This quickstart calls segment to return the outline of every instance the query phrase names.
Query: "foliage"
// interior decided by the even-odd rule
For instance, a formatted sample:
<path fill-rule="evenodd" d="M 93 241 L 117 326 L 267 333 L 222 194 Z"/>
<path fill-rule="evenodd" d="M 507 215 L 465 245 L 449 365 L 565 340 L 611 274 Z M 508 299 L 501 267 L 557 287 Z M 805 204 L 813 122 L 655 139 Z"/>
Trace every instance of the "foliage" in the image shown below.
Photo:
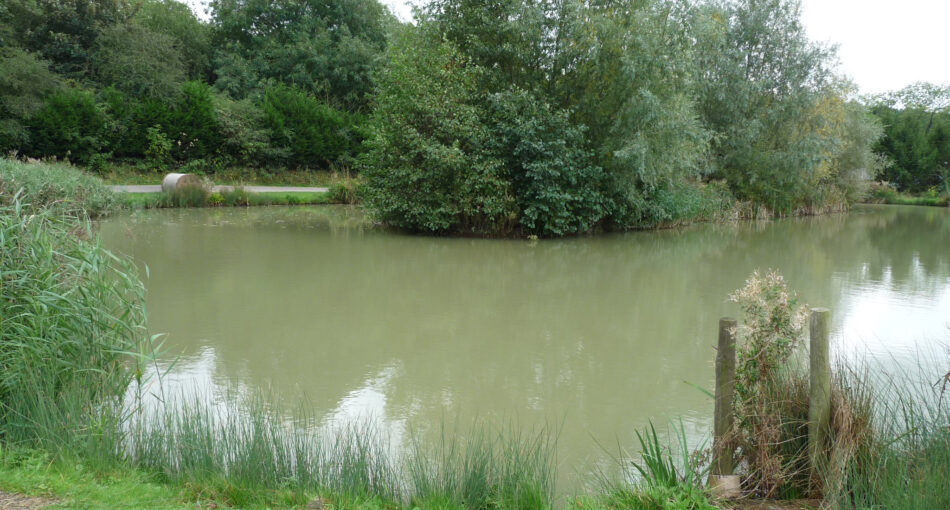
<path fill-rule="evenodd" d="M 826 499 L 836 506 L 863 508 L 942 508 L 950 505 L 950 494 L 947 490 L 947 481 L 950 474 L 950 435 L 947 431 L 948 410 L 944 382 L 947 375 L 931 387 L 932 381 L 908 383 L 917 379 L 918 373 L 940 373 L 947 369 L 947 357 L 932 352 L 931 360 L 913 368 L 913 372 L 893 374 L 875 380 L 874 415 L 876 420 L 873 441 L 869 447 L 859 450 L 850 462 L 844 463 L 830 477 L 826 485 L 832 488 Z"/>
<path fill-rule="evenodd" d="M 133 97 L 147 97 L 168 103 L 179 98 L 185 78 L 185 67 L 174 38 L 168 35 L 152 31 L 142 26 L 132 23 L 124 23 L 111 26 L 100 33 L 97 39 L 97 48 L 95 56 L 95 66 L 97 79 L 105 87 L 112 86 Z"/>
<path fill-rule="evenodd" d="M 677 443 L 676 448 L 663 446 L 652 423 L 643 432 L 637 431 L 641 460 L 632 462 L 633 467 L 639 475 L 638 483 L 634 486 L 613 482 L 605 482 L 602 495 L 577 499 L 571 509 L 612 510 L 712 510 L 716 508 L 700 486 L 706 471 L 701 467 L 697 456 L 691 453 L 686 441 L 686 433 L 681 421 L 673 430 Z"/>
<path fill-rule="evenodd" d="M 126 19 L 129 14 L 126 2 L 115 0 L 9 0 L 6 19 L 0 21 L 9 25 L 14 40 L 22 49 L 36 53 L 43 59 L 49 61 L 53 71 L 67 78 L 80 79 L 87 75 L 91 58 L 96 49 L 96 40 L 102 31 Z"/>
<path fill-rule="evenodd" d="M 681 422 L 675 433 L 679 442 L 680 467 L 675 464 L 673 457 L 673 452 L 663 447 L 660 442 L 655 429 L 651 421 L 647 430 L 636 432 L 641 449 L 641 462 L 633 462 L 633 466 L 640 475 L 643 483 L 649 487 L 659 487 L 674 488 L 681 484 L 698 487 L 701 483 L 702 474 L 699 468 L 695 463 L 686 442 L 686 433 Z"/>
<path fill-rule="evenodd" d="M 159 126 L 154 126 L 147 129 L 147 136 L 148 146 L 145 152 L 146 161 L 153 169 L 162 170 L 166 168 L 170 160 L 172 144 L 168 137 L 164 134 Z"/>
<path fill-rule="evenodd" d="M 861 197 L 866 183 L 880 171 L 883 162 L 868 149 L 881 133 L 861 105 L 844 100 L 850 89 L 832 73 L 833 51 L 810 42 L 802 29 L 798 3 L 792 0 L 701 2 L 626 0 L 606 4 L 525 0 L 478 1 L 436 0 L 418 12 L 417 27 L 402 30 L 414 43 L 394 42 L 386 56 L 390 66 L 380 74 L 372 158 L 366 159 L 368 189 L 389 189 L 388 202 L 380 197 L 366 202 L 380 220 L 399 227 L 432 232 L 524 233 L 548 236 L 567 235 L 603 227 L 631 228 L 713 217 L 733 202 L 721 193 L 697 193 L 699 180 L 724 180 L 737 197 L 781 214 L 843 208 Z M 452 84 L 415 93 L 434 100 L 413 104 L 392 94 L 389 79 L 404 84 L 416 78 L 401 73 L 404 52 L 429 81 Z M 404 132 L 420 133 L 445 120 L 466 120 L 466 137 L 449 130 L 437 145 L 428 139 L 411 149 Z M 456 184 L 462 176 L 475 175 L 486 185 L 496 186 L 496 203 L 486 211 L 479 210 L 486 198 L 459 198 L 473 186 Z M 436 176 L 441 195 L 424 197 L 402 190 L 416 178 L 431 184 Z M 458 56 L 449 58 L 421 53 L 438 53 L 448 47 Z M 458 141 L 460 152 L 435 150 Z M 424 68 L 442 64 L 450 73 Z M 478 204 L 470 213 L 458 204 Z M 461 161 L 467 170 L 448 170 Z M 413 150 L 426 157 L 406 157 Z M 682 196 L 689 204 L 673 203 Z"/>
<path fill-rule="evenodd" d="M 808 40 L 800 18 L 800 3 L 794 0 L 732 0 L 705 4 L 695 13 L 697 30 L 696 67 L 705 78 L 698 82 L 699 112 L 707 126 L 713 131 L 710 162 L 715 176 L 725 178 L 739 199 L 756 201 L 777 212 L 787 212 L 822 201 L 815 194 L 841 142 L 839 136 L 830 126 L 841 113 L 841 87 L 831 71 L 833 52 Z"/>
<path fill-rule="evenodd" d="M 35 55 L 14 47 L 0 47 L 0 153 L 28 146 L 30 138 L 26 123 L 29 117 L 42 107 L 45 97 L 62 88 L 62 79 L 48 70 L 48 62 L 38 59 Z"/>
<path fill-rule="evenodd" d="M 417 440 L 413 441 L 407 467 L 412 489 L 411 507 L 490 508 L 548 509 L 554 498 L 555 470 L 554 460 L 555 444 L 551 431 L 543 428 L 533 433 L 522 433 L 513 428 L 497 429 L 476 423 L 471 430 L 463 433 L 457 430 L 449 436 L 443 426 L 440 442 L 432 448 Z"/>
<path fill-rule="evenodd" d="M 368 107 L 373 85 L 371 77 L 377 63 L 377 58 L 384 48 L 390 15 L 376 0 L 335 0 L 324 2 L 301 0 L 274 2 L 267 0 L 213 0 L 210 5 L 216 50 L 215 57 L 217 80 L 216 87 L 236 98 L 243 98 L 253 91 L 263 89 L 272 81 L 288 84 L 329 102 L 335 109 L 364 110 Z"/>
<path fill-rule="evenodd" d="M 141 0 L 136 5 L 133 22 L 155 33 L 162 34 L 172 39 L 174 48 L 180 55 L 188 80 L 207 81 L 211 79 L 211 27 L 198 19 L 187 4 L 173 0 Z"/>
<path fill-rule="evenodd" d="M 884 131 L 877 119 L 873 118 L 862 105 L 853 102 L 842 105 L 843 114 L 834 125 L 839 143 L 834 156 L 830 163 L 824 185 L 833 190 L 841 190 L 847 203 L 854 203 L 866 197 L 871 182 L 884 172 L 888 165 L 886 157 L 872 150 L 874 146 L 882 137 Z"/>
<path fill-rule="evenodd" d="M 164 194 L 163 200 L 167 207 L 202 207 L 209 204 L 211 195 L 210 186 L 204 184 L 200 185 L 194 185 L 182 186 Z"/>
<path fill-rule="evenodd" d="M 562 235 L 589 231 L 606 215 L 612 205 L 604 195 L 606 174 L 593 163 L 591 154 L 584 149 L 583 130 L 571 125 L 566 112 L 554 110 L 525 91 L 514 91 L 492 94 L 487 98 L 490 136 L 486 149 L 502 163 L 519 211 L 521 227 L 528 233 L 547 236 Z"/>
<path fill-rule="evenodd" d="M 181 102 L 173 109 L 169 129 L 169 134 L 177 139 L 174 149 L 176 157 L 180 160 L 198 159 L 212 155 L 216 153 L 221 142 L 221 138 L 217 119 L 213 92 L 210 86 L 202 82 L 192 81 L 184 84 L 182 89 L 183 95 Z"/>
<path fill-rule="evenodd" d="M 876 407 L 884 402 L 865 371 L 839 362 L 832 374 L 829 461 L 816 475 L 808 458 L 809 376 L 796 368 L 794 361 L 795 350 L 802 340 L 807 307 L 797 305 L 795 297 L 780 274 L 772 271 L 763 276 L 755 271 L 743 287 L 730 296 L 745 311 L 745 322 L 738 335 L 741 342 L 737 347 L 736 392 L 736 430 L 728 442 L 739 448 L 740 464 L 744 470 L 743 486 L 757 495 L 769 498 L 817 497 L 845 491 L 851 482 L 847 478 L 870 467 L 869 457 L 881 446 L 880 430 L 875 428 L 875 420 L 881 417 Z"/>
<path fill-rule="evenodd" d="M 270 130 L 273 146 L 284 148 L 292 155 L 287 162 L 298 167 L 318 167 L 339 161 L 352 154 L 360 141 L 357 117 L 335 109 L 329 105 L 298 89 L 281 85 L 275 85 L 267 90 L 264 96 L 262 107 L 266 126 Z"/>
<path fill-rule="evenodd" d="M 219 126 L 222 143 L 222 154 L 230 163 L 249 164 L 273 164 L 291 159 L 290 149 L 285 147 L 276 147 L 272 144 L 271 131 L 265 124 L 265 115 L 261 107 L 249 99 L 235 101 L 223 95 L 214 95 L 215 116 Z"/>
<path fill-rule="evenodd" d="M 346 204 L 358 204 L 361 200 L 359 195 L 360 191 L 360 184 L 352 179 L 345 178 L 331 184 L 329 188 L 329 200 L 331 203 Z"/>
<path fill-rule="evenodd" d="M 663 219 L 651 199 L 700 176 L 710 133 L 697 116 L 693 88 L 697 73 L 692 66 L 691 25 L 684 17 L 688 10 L 683 2 L 624 1 L 614 4 L 564 4 L 549 23 L 557 27 L 555 46 L 558 53 L 551 64 L 554 78 L 550 94 L 563 108 L 573 112 L 573 122 L 586 128 L 588 145 L 594 152 L 596 164 L 604 168 L 610 179 L 611 196 L 616 206 L 610 219 L 621 226 L 628 227 Z"/>
<path fill-rule="evenodd" d="M 911 205 L 945 207 L 950 205 L 950 193 L 938 194 L 936 188 L 931 188 L 925 193 L 914 196 L 898 192 L 896 188 L 887 181 L 872 183 L 868 192 L 867 201 L 873 203 L 878 203 L 900 205 Z"/>
<path fill-rule="evenodd" d="M 0 436 L 6 444 L 27 444 L 56 451 L 65 446 L 59 443 L 59 435 L 77 425 L 70 420 L 79 411 L 95 417 L 122 396 L 136 369 L 136 364 L 126 362 L 137 357 L 144 334 L 144 291 L 131 262 L 118 258 L 87 239 L 92 234 L 84 210 L 65 209 L 42 195 L 56 185 L 32 186 L 19 194 L 4 177 L 0 199 L 0 326 Z M 84 430 L 73 432 L 84 440 L 96 441 L 95 434 L 105 422 L 89 422 Z"/>
<path fill-rule="evenodd" d="M 468 102 L 476 95 L 476 83 L 480 70 L 471 64 L 449 42 L 435 42 L 412 30 L 407 30 L 400 39 L 391 43 L 389 54 L 390 65 L 380 73 L 376 107 L 372 123 L 373 131 L 367 143 L 368 149 L 362 160 L 366 182 L 364 202 L 378 220 L 407 230 L 427 232 L 465 231 L 476 232 L 506 231 L 517 214 L 509 183 L 505 180 L 502 162 L 486 151 L 491 135 L 479 116 L 479 110 Z"/>
<path fill-rule="evenodd" d="M 55 157 L 85 163 L 103 147 L 106 140 L 107 118 L 105 113 L 96 103 L 92 93 L 76 88 L 67 88 L 48 97 L 42 106 L 27 119 L 27 125 L 30 131 L 30 143 L 25 153 L 40 157 Z"/>
<path fill-rule="evenodd" d="M 900 191 L 920 192 L 936 186 L 950 195 L 950 85 L 938 86 L 926 83 L 918 83 L 901 90 L 870 99 L 871 110 L 884 126 L 886 136 L 876 144 L 875 149 L 891 160 L 891 164 L 884 172 L 883 177 L 897 186 Z"/>

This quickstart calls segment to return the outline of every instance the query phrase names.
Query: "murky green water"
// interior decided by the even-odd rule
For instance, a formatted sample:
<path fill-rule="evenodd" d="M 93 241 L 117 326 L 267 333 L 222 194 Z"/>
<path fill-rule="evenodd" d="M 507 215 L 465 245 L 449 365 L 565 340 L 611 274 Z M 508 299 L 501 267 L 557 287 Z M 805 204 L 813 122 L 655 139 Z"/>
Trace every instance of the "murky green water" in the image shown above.
<path fill-rule="evenodd" d="M 229 387 L 272 389 L 289 401 L 306 400 L 325 420 L 378 419 L 398 435 L 413 427 L 421 429 L 459 420 L 463 425 L 475 416 L 525 425 L 558 424 L 561 472 L 587 468 L 607 456 L 599 444 L 635 446 L 634 431 L 652 418 L 657 424 L 681 417 L 695 439 L 709 432 L 713 402 L 688 383 L 711 388 L 717 318 L 738 313 L 725 299 L 756 267 L 781 269 L 806 304 L 832 307 L 837 352 L 867 351 L 896 363 L 919 356 L 918 346 L 950 341 L 950 209 L 865 206 L 847 215 L 731 225 L 703 225 L 677 230 L 539 242 L 411 237 L 366 228 L 355 209 L 332 207 L 146 211 L 109 220 L 101 226 L 105 244 L 148 266 L 148 307 L 151 332 L 167 332 L 166 361 L 178 356 L 169 381 L 219 394 Z"/>

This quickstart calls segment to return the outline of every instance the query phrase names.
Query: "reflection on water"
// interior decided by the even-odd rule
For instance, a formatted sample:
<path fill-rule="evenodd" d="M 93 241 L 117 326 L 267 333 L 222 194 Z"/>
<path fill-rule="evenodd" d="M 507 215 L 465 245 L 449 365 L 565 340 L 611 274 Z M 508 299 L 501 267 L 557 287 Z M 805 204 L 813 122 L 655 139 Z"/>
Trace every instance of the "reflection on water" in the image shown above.
<path fill-rule="evenodd" d="M 701 225 L 683 229 L 540 242 L 410 237 L 369 229 L 356 209 L 333 207 L 145 211 L 108 220 L 101 226 L 105 244 L 148 266 L 148 308 L 152 332 L 167 332 L 168 359 L 181 356 L 168 377 L 182 386 L 220 392 L 225 388 L 268 388 L 296 403 L 304 399 L 329 423 L 371 416 L 397 431 L 439 426 L 443 420 L 465 422 L 474 416 L 560 425 L 559 452 L 564 471 L 594 464 L 606 456 L 597 443 L 634 445 L 634 431 L 651 419 L 658 423 L 681 416 L 695 438 L 708 432 L 713 402 L 686 382 L 711 388 L 717 318 L 738 313 L 724 298 L 756 268 L 779 268 L 807 304 L 832 307 L 838 352 L 866 351 L 898 360 L 914 358 L 918 343 L 950 340 L 950 210 L 933 208 L 863 207 L 847 215 L 731 225 Z"/>

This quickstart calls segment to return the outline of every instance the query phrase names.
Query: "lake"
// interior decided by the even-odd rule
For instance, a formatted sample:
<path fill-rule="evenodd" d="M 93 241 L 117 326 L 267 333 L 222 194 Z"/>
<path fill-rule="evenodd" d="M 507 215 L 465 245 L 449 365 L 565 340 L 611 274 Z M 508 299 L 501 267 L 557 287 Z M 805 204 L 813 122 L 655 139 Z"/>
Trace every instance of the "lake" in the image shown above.
<path fill-rule="evenodd" d="M 435 431 L 444 423 L 464 429 L 477 417 L 495 423 L 514 423 L 521 427 L 554 426 L 559 430 L 558 459 L 561 478 L 604 465 L 619 446 L 636 449 L 635 432 L 652 420 L 663 430 L 671 420 L 682 420 L 692 442 L 697 443 L 711 431 L 713 401 L 696 387 L 712 389 L 718 318 L 740 313 L 726 298 L 756 269 L 779 269 L 804 303 L 833 309 L 833 351 L 846 357 L 868 353 L 886 366 L 912 366 L 950 341 L 950 209 L 864 205 L 847 214 L 773 221 L 697 225 L 679 229 L 542 241 L 416 237 L 371 228 L 357 209 L 341 206 L 189 209 L 142 211 L 105 220 L 100 227 L 104 245 L 133 257 L 145 274 L 150 333 L 167 333 L 158 366 L 170 387 L 197 390 L 228 406 L 234 393 L 268 392 L 294 404 L 302 403 L 329 424 L 370 418 L 383 425 L 398 442 L 412 431 Z"/>

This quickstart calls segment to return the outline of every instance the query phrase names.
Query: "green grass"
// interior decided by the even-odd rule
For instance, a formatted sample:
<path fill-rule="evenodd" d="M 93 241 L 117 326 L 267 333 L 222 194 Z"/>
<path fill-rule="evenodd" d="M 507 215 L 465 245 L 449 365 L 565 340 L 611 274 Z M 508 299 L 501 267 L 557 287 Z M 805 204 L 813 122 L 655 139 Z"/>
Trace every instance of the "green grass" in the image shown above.
<path fill-rule="evenodd" d="M 177 207 L 185 206 L 196 207 L 241 206 L 303 205 L 321 205 L 331 203 L 330 192 L 291 192 L 245 193 L 244 196 L 238 195 L 229 201 L 230 193 L 211 193 L 199 203 L 188 205 L 177 205 Z M 176 207 L 174 203 L 170 202 L 165 193 L 158 192 L 154 193 L 119 193 L 119 201 L 125 206 L 132 209 L 144 209 Z"/>
<path fill-rule="evenodd" d="M 870 203 L 874 203 L 894 205 L 908 205 L 942 207 L 947 207 L 950 203 L 950 193 L 946 192 L 940 193 L 934 188 L 926 192 L 918 194 L 901 193 L 888 184 L 880 183 L 873 185 L 866 201 Z"/>
<path fill-rule="evenodd" d="M 190 494 L 182 488 L 156 482 L 143 473 L 128 469 L 101 471 L 89 467 L 80 460 L 52 460 L 47 453 L 35 450 L 5 450 L 0 453 L 0 490 L 50 499 L 52 503 L 48 508 L 111 509 L 116 508 L 192 509 L 202 502 L 200 495 Z"/>
<path fill-rule="evenodd" d="M 927 196 L 916 196 L 905 194 L 897 194 L 895 195 L 888 195 L 883 198 L 883 203 L 893 205 L 907 205 L 922 206 L 947 207 L 950 202 L 950 196 L 939 196 L 935 197 Z"/>

